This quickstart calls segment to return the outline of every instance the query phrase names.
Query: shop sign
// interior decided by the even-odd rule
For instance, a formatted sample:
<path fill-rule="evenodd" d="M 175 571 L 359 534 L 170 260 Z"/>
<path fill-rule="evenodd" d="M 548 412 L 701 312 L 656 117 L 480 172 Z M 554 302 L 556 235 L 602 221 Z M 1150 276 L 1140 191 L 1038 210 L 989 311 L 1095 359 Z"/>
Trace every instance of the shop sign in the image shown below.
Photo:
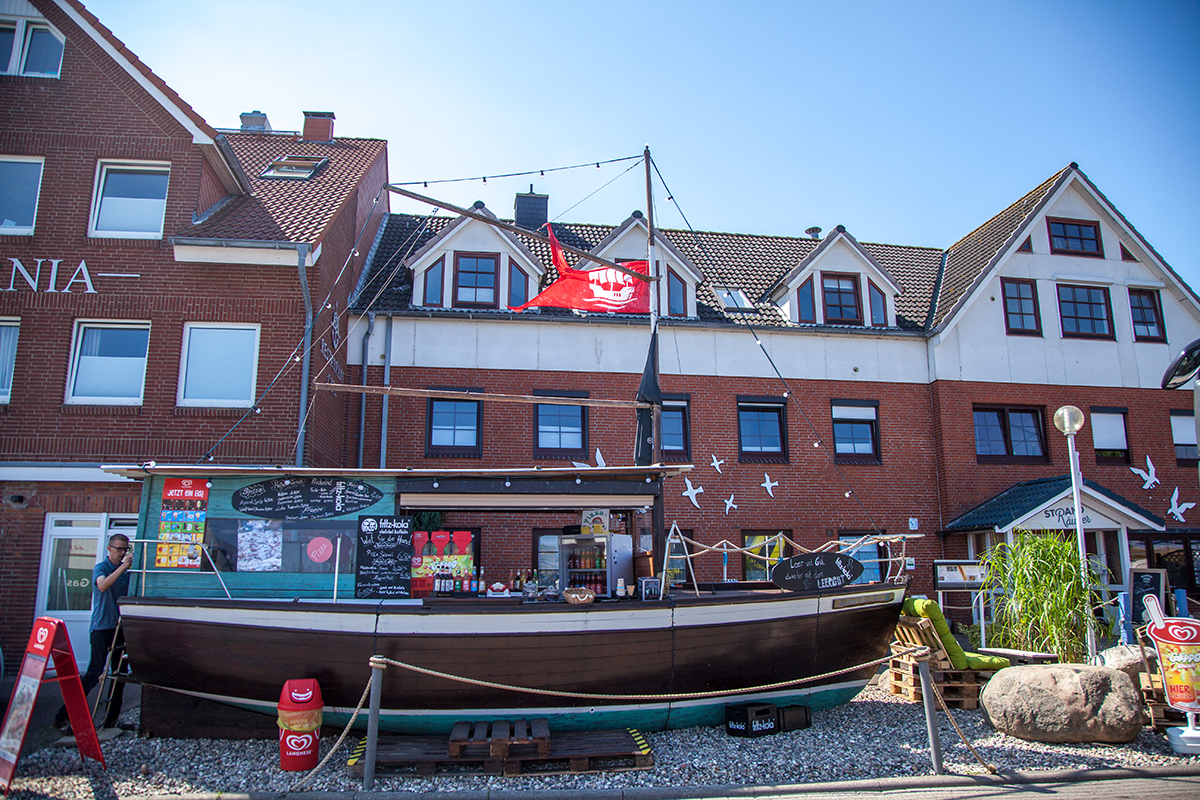
<path fill-rule="evenodd" d="M 155 568 L 185 568 L 198 569 L 201 565 L 201 554 L 207 523 L 208 482 L 202 479 L 182 478 L 165 478 L 163 486 L 158 539 L 155 558 Z"/>
<path fill-rule="evenodd" d="M 851 584 L 862 575 L 864 568 L 862 563 L 850 556 L 842 553 L 820 552 L 822 553 L 803 553 L 778 562 L 771 570 L 771 582 L 782 589 L 798 592 L 807 592 L 837 588 Z"/>
<path fill-rule="evenodd" d="M 297 520 L 322 519 L 353 514 L 368 508 L 381 500 L 384 495 L 379 489 L 360 481 L 331 478 L 305 477 L 288 477 L 268 480 L 242 487 L 233 493 L 231 501 L 233 508 L 244 515 L 274 520 Z"/>
<path fill-rule="evenodd" d="M 360 516 L 356 553 L 354 598 L 359 599 L 397 599 L 410 597 L 413 554 L 412 516 Z"/>
<path fill-rule="evenodd" d="M 1073 530 L 1076 526 L 1072 497 L 1067 496 L 1055 504 L 1036 513 L 1020 523 L 1019 527 L 1035 530 Z M 1120 528 L 1119 524 L 1098 513 L 1085 505 L 1081 505 L 1082 524 L 1085 529 L 1110 528 Z"/>

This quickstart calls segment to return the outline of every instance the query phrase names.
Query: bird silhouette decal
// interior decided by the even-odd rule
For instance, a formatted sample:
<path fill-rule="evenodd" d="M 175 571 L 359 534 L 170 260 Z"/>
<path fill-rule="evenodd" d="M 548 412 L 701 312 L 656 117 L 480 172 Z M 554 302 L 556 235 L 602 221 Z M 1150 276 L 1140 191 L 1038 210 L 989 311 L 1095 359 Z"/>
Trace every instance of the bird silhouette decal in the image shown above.
<path fill-rule="evenodd" d="M 771 480 L 768 474 L 764 473 L 764 482 L 759 485 L 766 489 L 769 496 L 774 497 L 773 488 L 779 485 L 779 481 L 771 481 Z"/>
<path fill-rule="evenodd" d="M 692 504 L 698 509 L 700 508 L 696 498 L 697 495 L 704 492 L 703 487 L 694 487 L 690 479 L 685 477 L 687 488 L 681 495 L 688 497 Z"/>
<path fill-rule="evenodd" d="M 739 507 L 733 502 L 734 498 L 734 494 L 731 494 L 729 498 L 724 501 L 725 505 L 725 513 L 727 516 L 731 509 L 735 510 Z"/>
<path fill-rule="evenodd" d="M 1178 521 L 1183 522 L 1185 521 L 1183 514 L 1196 505 L 1196 503 L 1179 503 L 1179 488 L 1175 487 L 1171 500 L 1171 506 L 1168 513 Z"/>
<path fill-rule="evenodd" d="M 718 473 L 722 473 L 721 466 L 725 462 L 723 459 L 719 460 L 716 458 L 715 454 L 711 454 L 711 465 Z"/>
<path fill-rule="evenodd" d="M 1133 467 L 1129 468 L 1132 472 L 1144 480 L 1143 489 L 1148 490 L 1153 488 L 1159 484 L 1159 480 L 1156 474 L 1156 470 L 1148 454 L 1146 460 L 1146 470 Z"/>

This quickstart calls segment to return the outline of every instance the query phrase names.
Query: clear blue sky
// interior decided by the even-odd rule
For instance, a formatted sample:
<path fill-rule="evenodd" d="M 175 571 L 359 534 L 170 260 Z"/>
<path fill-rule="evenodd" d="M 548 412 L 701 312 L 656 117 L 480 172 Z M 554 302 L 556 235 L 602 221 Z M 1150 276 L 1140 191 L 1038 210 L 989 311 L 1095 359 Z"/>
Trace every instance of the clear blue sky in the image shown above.
<path fill-rule="evenodd" d="M 136 0 L 84 0 L 89 9 L 215 127 L 237 127 L 239 112 L 261 108 L 277 130 L 298 130 L 304 110 L 335 111 L 337 135 L 387 138 L 391 181 L 432 180 L 546 168 L 640 154 L 644 142 L 694 228 L 801 236 L 807 227 L 844 225 L 861 241 L 947 246 L 1073 160 L 1179 273 L 1200 291 L 1200 255 L 1187 242 L 1200 223 L 1200 2 L 741 2 L 604 2 L 343 0 L 333 4 L 295 0 L 208 0 L 202 4 Z M 573 207 L 624 169 L 624 164 L 535 177 L 535 190 L 549 194 L 551 218 L 613 225 L 646 204 L 640 167 Z M 513 196 L 532 182 L 526 178 L 429 187 L 428 193 L 463 205 L 482 198 L 500 216 L 511 216 Z M 656 188 L 657 223 L 680 228 L 684 222 Z M 425 211 L 426 207 L 393 200 L 393 210 Z"/>

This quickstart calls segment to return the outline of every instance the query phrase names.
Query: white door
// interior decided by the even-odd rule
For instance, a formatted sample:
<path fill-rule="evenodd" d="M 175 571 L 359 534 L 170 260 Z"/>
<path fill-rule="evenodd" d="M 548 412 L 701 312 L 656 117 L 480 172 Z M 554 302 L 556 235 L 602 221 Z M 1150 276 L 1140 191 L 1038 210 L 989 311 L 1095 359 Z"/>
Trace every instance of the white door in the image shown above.
<path fill-rule="evenodd" d="M 36 608 L 36 615 L 57 618 L 65 623 L 77 664 L 81 671 L 86 668 L 90 655 L 89 631 L 92 602 L 92 569 L 106 554 L 103 544 L 111 533 L 123 532 L 132 539 L 136 526 L 136 517 L 129 515 L 117 516 L 101 514 L 48 514 L 42 552 Z"/>

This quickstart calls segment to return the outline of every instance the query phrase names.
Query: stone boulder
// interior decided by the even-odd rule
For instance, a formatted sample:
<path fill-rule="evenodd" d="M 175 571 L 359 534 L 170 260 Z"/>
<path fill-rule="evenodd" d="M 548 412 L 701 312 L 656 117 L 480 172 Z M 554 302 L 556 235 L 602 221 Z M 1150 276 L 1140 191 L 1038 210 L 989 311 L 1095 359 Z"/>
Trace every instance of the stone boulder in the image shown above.
<path fill-rule="evenodd" d="M 1129 676 L 1118 670 L 1105 667 L 1076 664 L 1011 666 L 996 673 L 982 689 L 981 702 L 985 718 L 997 730 L 1027 740 L 1043 742 L 1086 742 L 1125 743 L 1135 738 L 1144 723 L 1142 699 Z"/>
<path fill-rule="evenodd" d="M 1140 686 L 1138 674 L 1144 671 L 1143 661 L 1139 651 L 1139 645 L 1117 645 L 1097 653 L 1096 664 L 1121 671 L 1130 676 L 1135 686 Z M 1153 647 L 1146 647 L 1145 652 L 1146 658 L 1152 671 L 1157 675 L 1157 653 Z"/>

